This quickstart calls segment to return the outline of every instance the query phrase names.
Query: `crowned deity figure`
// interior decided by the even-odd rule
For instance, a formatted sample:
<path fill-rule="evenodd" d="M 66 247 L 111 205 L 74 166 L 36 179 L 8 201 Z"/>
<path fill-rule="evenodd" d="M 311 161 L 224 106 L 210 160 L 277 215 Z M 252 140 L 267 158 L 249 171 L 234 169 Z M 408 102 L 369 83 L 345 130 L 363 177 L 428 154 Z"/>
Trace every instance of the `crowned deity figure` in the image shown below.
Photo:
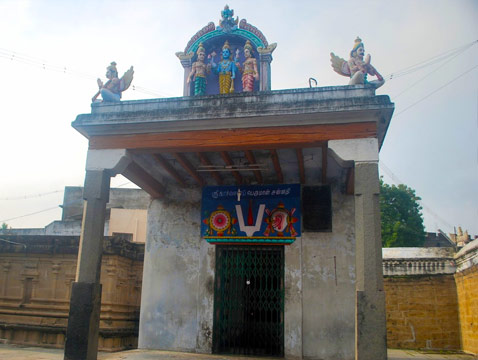
<path fill-rule="evenodd" d="M 253 48 L 251 43 L 248 39 L 244 46 L 244 51 L 245 61 L 241 67 L 240 62 L 236 62 L 236 65 L 242 73 L 242 83 L 244 92 L 250 92 L 254 91 L 254 81 L 259 79 L 259 77 L 256 59 L 252 56 L 253 52 Z"/>
<path fill-rule="evenodd" d="M 200 43 L 197 52 L 197 61 L 193 63 L 191 71 L 187 79 L 187 83 L 190 83 L 192 79 L 195 84 L 194 91 L 194 95 L 205 95 L 206 89 L 206 76 L 210 71 L 210 65 L 206 65 L 204 61 L 206 52 L 204 47 L 202 43 Z"/>
<path fill-rule="evenodd" d="M 214 53 L 210 55 L 211 57 L 211 66 L 215 73 L 219 75 L 219 90 L 220 94 L 226 94 L 234 92 L 234 81 L 237 69 L 235 64 L 232 60 L 232 56 L 229 45 L 228 41 L 226 41 L 222 48 L 222 54 L 221 61 L 217 64 L 213 61 Z"/>
<path fill-rule="evenodd" d="M 118 102 L 121 100 L 121 96 L 122 92 L 128 89 L 132 81 L 134 72 L 132 66 L 125 73 L 121 79 L 118 78 L 118 72 L 116 66 L 116 62 L 112 62 L 107 68 L 106 77 L 109 80 L 104 84 L 101 79 L 97 78 L 97 82 L 99 89 L 92 99 L 92 103 L 96 101 L 100 93 L 104 102 Z"/>
<path fill-rule="evenodd" d="M 349 85 L 366 84 L 371 84 L 377 88 L 383 85 L 385 81 L 375 68 L 371 64 L 371 57 L 369 54 L 365 56 L 364 44 L 358 36 L 355 41 L 354 46 L 350 53 L 350 59 L 347 61 L 331 53 L 331 59 L 333 70 L 344 76 L 350 77 Z M 378 80 L 368 81 L 367 75 L 376 76 Z"/>

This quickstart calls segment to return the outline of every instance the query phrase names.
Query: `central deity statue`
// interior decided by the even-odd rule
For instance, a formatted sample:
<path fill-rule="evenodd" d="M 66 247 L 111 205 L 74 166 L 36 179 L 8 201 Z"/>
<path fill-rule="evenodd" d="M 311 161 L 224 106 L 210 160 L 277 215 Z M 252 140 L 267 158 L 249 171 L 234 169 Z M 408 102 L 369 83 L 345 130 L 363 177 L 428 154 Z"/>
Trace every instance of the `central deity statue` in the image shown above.
<path fill-rule="evenodd" d="M 219 75 L 219 93 L 222 94 L 234 93 L 234 81 L 237 70 L 236 65 L 232 59 L 232 55 L 230 49 L 228 41 L 226 41 L 222 48 L 222 53 L 221 60 L 217 65 L 214 61 L 215 52 L 210 55 L 209 54 L 211 66 L 215 73 Z"/>

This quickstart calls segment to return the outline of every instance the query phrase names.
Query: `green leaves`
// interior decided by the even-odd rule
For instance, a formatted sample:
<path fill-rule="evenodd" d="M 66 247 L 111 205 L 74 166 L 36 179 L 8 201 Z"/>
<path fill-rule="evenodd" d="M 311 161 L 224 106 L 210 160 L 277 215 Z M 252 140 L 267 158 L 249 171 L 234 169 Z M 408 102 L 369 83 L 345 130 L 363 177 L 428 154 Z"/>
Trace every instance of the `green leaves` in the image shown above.
<path fill-rule="evenodd" d="M 417 201 L 422 200 L 416 195 L 414 190 L 403 184 L 397 186 L 384 183 L 380 178 L 380 196 L 381 218 L 382 247 L 418 247 L 422 246 L 425 240 L 425 232 L 421 210 L 422 208 Z"/>

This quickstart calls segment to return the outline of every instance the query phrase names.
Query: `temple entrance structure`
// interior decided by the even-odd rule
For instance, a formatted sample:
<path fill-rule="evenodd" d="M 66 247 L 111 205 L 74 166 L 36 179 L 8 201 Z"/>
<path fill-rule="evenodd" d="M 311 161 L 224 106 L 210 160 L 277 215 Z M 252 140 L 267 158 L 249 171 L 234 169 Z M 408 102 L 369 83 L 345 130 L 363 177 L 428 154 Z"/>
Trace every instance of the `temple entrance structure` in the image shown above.
<path fill-rule="evenodd" d="M 76 281 L 73 287 L 64 359 L 96 359 L 101 287 L 99 279 L 105 207 L 107 203 L 110 177 L 122 174 L 150 194 L 139 331 L 139 348 L 211 353 L 232 353 L 283 356 L 287 359 L 386 359 L 386 335 L 380 235 L 378 157 L 394 108 L 388 96 L 376 96 L 373 85 L 361 85 L 270 91 L 272 53 L 275 48 L 256 27 L 234 18 L 228 8 L 223 10 L 220 25 L 209 24 L 198 32 L 178 56 L 184 68 L 184 98 L 94 103 L 90 114 L 79 115 L 72 126 L 89 139 L 84 196 L 86 202 Z"/>

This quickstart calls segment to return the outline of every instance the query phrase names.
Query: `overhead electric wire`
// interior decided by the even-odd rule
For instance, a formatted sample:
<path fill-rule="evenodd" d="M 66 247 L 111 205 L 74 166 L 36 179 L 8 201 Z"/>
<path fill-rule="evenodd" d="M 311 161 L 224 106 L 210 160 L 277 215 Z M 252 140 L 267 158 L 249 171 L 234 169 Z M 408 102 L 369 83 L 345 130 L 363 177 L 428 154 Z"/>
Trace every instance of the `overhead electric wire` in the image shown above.
<path fill-rule="evenodd" d="M 49 208 L 32 213 L 27 214 L 11 218 L 2 220 L 0 220 L 0 223 L 5 223 L 8 221 L 15 220 L 20 218 L 27 217 L 33 215 L 34 215 L 48 211 L 59 208 L 59 205 L 57 205 L 57 206 Z"/>
<path fill-rule="evenodd" d="M 477 44 L 478 44 L 478 40 L 474 40 L 474 41 L 462 46 L 445 52 L 441 54 L 435 56 L 429 59 L 395 72 L 383 77 L 387 79 L 391 80 L 401 76 L 407 75 L 422 69 L 422 68 L 430 66 L 434 64 L 442 61 L 456 54 L 457 55 L 461 54 L 469 48 Z"/>
<path fill-rule="evenodd" d="M 449 229 L 453 229 L 453 226 L 451 225 L 445 220 L 440 216 L 437 214 L 421 200 L 418 200 L 419 204 L 422 206 L 423 210 L 424 210 L 437 220 L 444 225 L 446 225 Z M 398 185 L 400 184 L 404 184 L 404 182 L 399 179 L 381 159 L 379 163 L 380 168 L 391 178 L 393 182 Z"/>
<path fill-rule="evenodd" d="M 78 71 L 66 66 L 60 65 L 55 65 L 41 59 L 33 57 L 29 55 L 18 53 L 14 51 L 9 50 L 0 48 L 0 58 L 4 58 L 9 60 L 18 62 L 27 65 L 41 68 L 44 70 L 52 71 L 82 78 L 90 80 L 96 80 L 97 76 Z M 162 96 L 173 96 L 167 93 L 149 89 L 141 86 L 136 85 L 132 85 L 130 89 L 149 95 L 161 97 Z"/>
<path fill-rule="evenodd" d="M 425 96 L 414 103 L 410 105 L 401 111 L 394 115 L 394 119 L 395 118 L 419 103 L 424 100 L 428 98 L 435 93 L 449 85 L 463 76 L 472 71 L 478 67 L 478 65 L 475 65 L 475 66 L 467 70 L 450 81 Z"/>
<path fill-rule="evenodd" d="M 57 193 L 65 191 L 63 190 L 54 190 L 56 191 L 47 192 L 43 193 L 26 195 L 13 197 L 0 198 L 0 201 L 15 200 L 19 200 L 35 198 Z"/>
<path fill-rule="evenodd" d="M 447 61 L 423 77 L 418 80 L 408 87 L 393 97 L 395 99 L 396 99 L 419 83 L 424 80 L 437 71 L 453 60 L 458 56 L 462 54 L 462 52 L 458 53 Z M 468 46 L 464 51 L 468 50 L 472 46 Z"/>

